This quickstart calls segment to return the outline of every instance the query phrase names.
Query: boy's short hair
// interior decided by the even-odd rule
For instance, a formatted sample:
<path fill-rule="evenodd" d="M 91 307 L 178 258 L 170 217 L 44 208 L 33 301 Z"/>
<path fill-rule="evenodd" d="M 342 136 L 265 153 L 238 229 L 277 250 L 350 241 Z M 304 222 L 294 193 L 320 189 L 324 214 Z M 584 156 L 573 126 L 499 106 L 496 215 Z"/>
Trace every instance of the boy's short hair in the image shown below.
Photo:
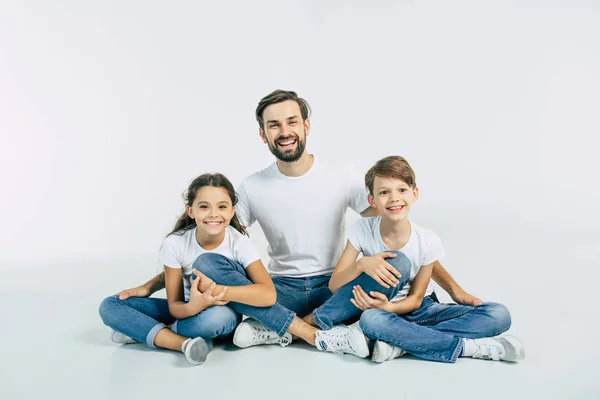
<path fill-rule="evenodd" d="M 373 194 L 373 186 L 375 177 L 398 179 L 404 182 L 413 189 L 416 187 L 416 177 L 412 168 L 404 158 L 399 156 L 388 156 L 376 162 L 374 166 L 369 169 L 365 176 L 365 184 L 372 196 Z"/>
<path fill-rule="evenodd" d="M 264 128 L 263 113 L 268 106 L 290 100 L 295 101 L 299 105 L 301 113 L 302 119 L 305 120 L 310 116 L 311 109 L 307 101 L 299 97 L 296 92 L 278 89 L 272 92 L 260 100 L 255 112 L 255 116 L 261 129 Z"/>

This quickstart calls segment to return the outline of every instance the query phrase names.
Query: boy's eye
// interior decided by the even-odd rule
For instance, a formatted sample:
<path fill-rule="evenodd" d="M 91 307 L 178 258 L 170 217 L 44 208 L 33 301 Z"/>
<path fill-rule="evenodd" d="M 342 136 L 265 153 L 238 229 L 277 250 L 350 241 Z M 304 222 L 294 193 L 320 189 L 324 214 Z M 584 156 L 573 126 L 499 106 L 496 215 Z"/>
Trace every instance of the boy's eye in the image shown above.
<path fill-rule="evenodd" d="M 400 192 L 402 193 L 407 191 L 407 189 L 403 188 L 399 190 L 401 191 Z"/>
<path fill-rule="evenodd" d="M 381 191 L 380 193 L 381 195 L 386 194 L 387 194 L 387 191 Z"/>

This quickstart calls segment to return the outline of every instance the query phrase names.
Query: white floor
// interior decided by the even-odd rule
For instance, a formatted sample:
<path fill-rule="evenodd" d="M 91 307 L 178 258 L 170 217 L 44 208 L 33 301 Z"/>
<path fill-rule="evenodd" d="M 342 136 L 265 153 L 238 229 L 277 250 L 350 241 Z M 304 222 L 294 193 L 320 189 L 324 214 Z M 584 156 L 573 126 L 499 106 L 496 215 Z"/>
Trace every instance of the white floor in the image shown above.
<path fill-rule="evenodd" d="M 576 399 L 600 398 L 597 363 L 600 355 L 598 343 L 596 285 L 599 235 L 586 232 L 560 232 L 542 227 L 522 227 L 497 226 L 486 230 L 470 228 L 444 234 L 448 256 L 446 266 L 465 287 L 486 300 L 502 302 L 511 309 L 513 320 L 512 332 L 526 343 L 527 358 L 519 364 L 463 359 L 453 365 L 422 361 L 410 356 L 379 365 L 349 356 L 324 354 L 300 343 L 285 348 L 269 346 L 239 350 L 230 345 L 218 345 L 204 366 L 190 366 L 181 354 L 150 349 L 142 344 L 119 346 L 108 341 L 109 329 L 102 324 L 96 310 L 102 298 L 150 276 L 155 269 L 152 256 L 135 259 L 117 257 L 42 267 L 38 265 L 2 266 L 0 284 L 2 356 L 0 366 L 0 399 L 149 399 L 180 398 L 219 399 L 223 398 L 298 399 L 320 397 L 373 399 L 378 397 L 397 398 Z"/>

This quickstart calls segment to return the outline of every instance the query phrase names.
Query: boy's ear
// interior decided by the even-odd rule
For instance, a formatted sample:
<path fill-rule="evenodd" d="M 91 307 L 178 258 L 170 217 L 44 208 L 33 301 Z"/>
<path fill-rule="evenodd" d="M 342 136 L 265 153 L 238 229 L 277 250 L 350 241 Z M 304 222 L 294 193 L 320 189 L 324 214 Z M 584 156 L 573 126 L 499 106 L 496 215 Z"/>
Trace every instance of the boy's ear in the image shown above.
<path fill-rule="evenodd" d="M 186 205 L 186 212 L 188 216 L 192 219 L 194 219 L 194 216 L 192 208 L 190 206 Z"/>
<path fill-rule="evenodd" d="M 376 205 L 374 203 L 374 196 L 373 196 L 370 194 L 368 194 L 368 201 L 371 207 L 376 208 Z"/>
<path fill-rule="evenodd" d="M 259 128 L 259 134 L 262 139 L 265 144 L 267 143 L 267 140 L 266 135 L 263 129 L 261 128 Z"/>
<path fill-rule="evenodd" d="M 416 186 L 413 190 L 414 201 L 417 201 L 419 196 L 419 191 L 417 187 Z"/>

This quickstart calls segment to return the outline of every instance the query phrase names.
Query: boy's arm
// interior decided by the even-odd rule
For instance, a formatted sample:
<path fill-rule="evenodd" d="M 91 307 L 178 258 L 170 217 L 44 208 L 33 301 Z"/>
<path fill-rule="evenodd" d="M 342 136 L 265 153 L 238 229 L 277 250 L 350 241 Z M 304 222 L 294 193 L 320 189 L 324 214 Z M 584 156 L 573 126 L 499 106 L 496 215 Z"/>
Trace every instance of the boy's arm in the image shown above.
<path fill-rule="evenodd" d="M 358 258 L 359 252 L 348 240 L 342 255 L 339 260 L 333 272 L 329 282 L 329 290 L 334 293 L 340 288 L 360 275 L 361 273 L 357 267 L 356 260 Z"/>
<path fill-rule="evenodd" d="M 165 281 L 164 272 L 157 275 L 144 284 L 137 287 L 124 290 L 118 293 L 120 300 L 124 300 L 130 297 L 148 297 L 157 291 L 165 288 Z"/>
<path fill-rule="evenodd" d="M 389 311 L 399 315 L 408 313 L 417 310 L 421 305 L 431 278 L 433 269 L 435 262 L 420 268 L 416 276 L 411 285 L 411 289 L 409 295 L 405 298 L 396 302 L 390 302 Z"/>
<path fill-rule="evenodd" d="M 482 300 L 464 291 L 445 269 L 438 260 L 433 263 L 432 279 L 446 291 L 456 303 L 475 306 L 483 303 Z"/>

